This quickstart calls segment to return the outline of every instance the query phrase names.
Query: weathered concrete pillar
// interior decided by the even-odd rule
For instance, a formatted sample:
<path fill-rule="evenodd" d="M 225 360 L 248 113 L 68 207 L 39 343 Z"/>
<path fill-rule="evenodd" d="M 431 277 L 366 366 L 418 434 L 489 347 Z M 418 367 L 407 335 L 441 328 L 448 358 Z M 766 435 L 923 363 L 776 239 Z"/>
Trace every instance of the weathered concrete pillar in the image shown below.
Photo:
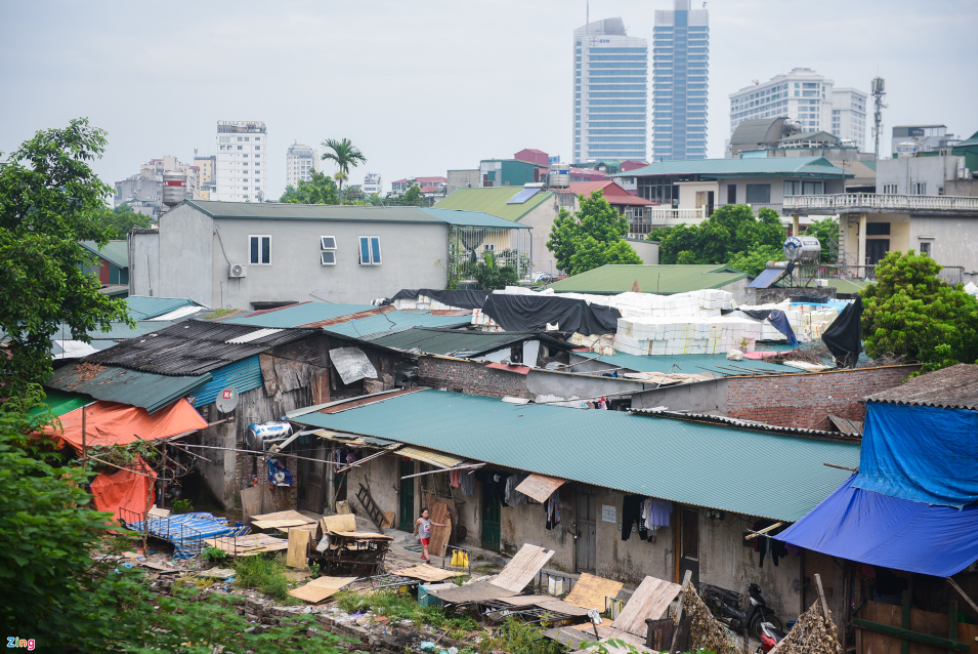
<path fill-rule="evenodd" d="M 859 219 L 858 250 L 858 259 L 857 264 L 860 266 L 866 266 L 866 242 L 867 220 L 867 215 L 864 213 L 860 213 Z"/>
<path fill-rule="evenodd" d="M 792 214 L 792 236 L 799 236 L 800 232 L 800 218 L 798 214 Z"/>

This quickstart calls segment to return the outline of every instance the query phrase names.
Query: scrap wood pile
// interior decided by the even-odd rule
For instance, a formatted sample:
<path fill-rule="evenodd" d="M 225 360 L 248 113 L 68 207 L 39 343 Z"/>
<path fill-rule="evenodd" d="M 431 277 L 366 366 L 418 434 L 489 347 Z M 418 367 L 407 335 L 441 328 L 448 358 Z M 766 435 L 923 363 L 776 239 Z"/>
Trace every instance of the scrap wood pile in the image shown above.
<path fill-rule="evenodd" d="M 842 650 L 835 624 L 831 621 L 830 616 L 824 616 L 819 602 L 815 602 L 800 618 L 785 638 L 772 650 L 772 654 L 841 654 Z"/>
<path fill-rule="evenodd" d="M 710 610 L 698 595 L 692 584 L 688 584 L 684 591 L 682 611 L 690 621 L 690 645 L 697 650 L 704 650 L 718 654 L 735 654 L 739 652 L 734 635 L 721 623 L 714 617 Z"/>

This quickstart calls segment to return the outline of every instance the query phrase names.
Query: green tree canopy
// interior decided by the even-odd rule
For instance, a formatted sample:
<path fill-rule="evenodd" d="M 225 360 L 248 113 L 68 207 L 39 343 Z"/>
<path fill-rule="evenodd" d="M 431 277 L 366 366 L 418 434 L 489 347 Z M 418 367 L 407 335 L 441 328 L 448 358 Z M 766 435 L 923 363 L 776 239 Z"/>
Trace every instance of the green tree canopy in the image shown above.
<path fill-rule="evenodd" d="M 339 204 L 336 185 L 330 177 L 314 170 L 310 170 L 310 181 L 299 180 L 297 187 L 288 186 L 279 201 L 286 203 L 311 204 L 322 204 L 335 205 Z"/>
<path fill-rule="evenodd" d="M 67 128 L 39 131 L 10 155 L 9 163 L 0 169 L 0 281 L 0 326 L 10 339 L 9 356 L 0 356 L 0 374 L 8 400 L 0 403 L 0 412 L 20 412 L 34 405 L 41 395 L 40 385 L 50 376 L 52 337 L 64 322 L 75 339 L 89 342 L 88 331 L 98 328 L 108 329 L 112 320 L 128 320 L 126 302 L 101 294 L 97 277 L 83 272 L 81 267 L 94 264 L 95 257 L 80 246 L 78 241 L 91 240 L 104 247 L 113 233 L 101 223 L 105 197 L 113 190 L 98 179 L 88 162 L 102 155 L 106 142 L 104 130 L 90 127 L 86 119 L 73 119 Z"/>
<path fill-rule="evenodd" d="M 484 262 L 480 262 L 472 273 L 481 290 L 494 290 L 517 285 L 519 281 L 518 271 L 511 265 L 498 266 L 494 256 L 488 250 L 484 255 Z"/>
<path fill-rule="evenodd" d="M 780 218 L 776 211 L 766 208 L 760 208 L 758 218 L 754 217 L 751 207 L 744 205 L 722 205 L 701 225 L 678 225 L 664 234 L 658 233 L 660 262 L 664 264 L 678 264 L 681 252 L 692 252 L 693 262 L 703 264 L 726 264 L 732 257 L 766 247 L 781 250 L 786 234 Z M 683 259 L 688 260 L 690 255 L 686 255 Z"/>
<path fill-rule="evenodd" d="M 818 238 L 821 248 L 820 261 L 827 264 L 836 263 L 839 246 L 839 224 L 836 218 L 831 217 L 827 217 L 821 220 L 812 220 L 805 230 L 805 235 Z"/>
<path fill-rule="evenodd" d="M 766 267 L 767 261 L 781 261 L 784 257 L 783 248 L 767 245 L 763 245 L 749 251 L 733 254 L 727 263 L 729 267 L 754 277 L 760 274 Z"/>
<path fill-rule="evenodd" d="M 401 204 L 405 206 L 426 206 L 427 201 L 420 187 L 416 184 L 411 184 L 401 198 Z"/>
<path fill-rule="evenodd" d="M 870 358 L 886 354 L 903 355 L 923 363 L 925 372 L 962 362 L 975 363 L 978 358 L 978 300 L 964 291 L 960 285 L 955 287 L 946 284 L 937 276 L 942 267 L 928 257 L 911 252 L 890 252 L 876 268 L 876 282 L 866 287 L 860 294 L 864 303 L 862 326 L 866 350 Z"/>
<path fill-rule="evenodd" d="M 101 225 L 109 230 L 113 239 L 125 239 L 130 230 L 134 227 L 148 228 L 152 220 L 147 215 L 134 211 L 129 204 L 122 204 L 112 209 L 106 208 L 97 214 Z"/>
<path fill-rule="evenodd" d="M 368 162 L 366 158 L 352 143 L 349 139 L 344 138 L 340 140 L 332 139 L 323 140 L 322 145 L 328 150 L 322 154 L 322 160 L 330 160 L 336 163 L 338 171 L 337 179 L 340 199 L 342 200 L 342 185 L 344 180 L 348 179 L 351 167 L 355 168 L 359 164 Z"/>
<path fill-rule="evenodd" d="M 554 222 L 547 245 L 548 249 L 554 254 L 558 269 L 570 275 L 576 275 L 607 264 L 641 264 L 642 260 L 625 238 L 628 232 L 628 223 L 626 218 L 618 213 L 603 196 L 601 190 L 592 193 L 590 198 L 579 196 L 581 210 L 573 214 L 562 209 Z"/>

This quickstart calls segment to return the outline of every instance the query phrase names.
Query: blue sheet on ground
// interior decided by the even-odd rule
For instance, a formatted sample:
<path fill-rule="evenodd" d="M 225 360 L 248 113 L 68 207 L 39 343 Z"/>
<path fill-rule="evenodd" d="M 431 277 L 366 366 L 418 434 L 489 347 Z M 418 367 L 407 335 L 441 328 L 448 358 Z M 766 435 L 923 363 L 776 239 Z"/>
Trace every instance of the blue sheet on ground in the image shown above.
<path fill-rule="evenodd" d="M 898 405 L 870 402 L 867 406 L 866 422 L 862 441 L 860 472 L 856 487 L 896 497 L 933 504 L 960 507 L 978 501 L 978 412 L 931 407 Z"/>
<path fill-rule="evenodd" d="M 853 482 L 862 477 L 860 473 L 849 480 L 795 524 L 773 538 L 810 550 L 837 557 L 893 569 L 942 577 L 951 576 L 971 565 L 978 557 L 978 505 L 972 504 L 962 510 L 907 500 L 857 488 Z"/>
<path fill-rule="evenodd" d="M 145 524 L 143 521 L 128 523 L 127 526 L 134 531 L 141 532 L 145 530 L 151 535 L 173 543 L 175 549 L 174 558 L 190 558 L 199 554 L 205 547 L 204 539 L 245 535 L 250 531 L 250 526 L 230 527 L 226 518 L 219 518 L 207 512 L 197 512 L 163 517 L 149 517 Z"/>

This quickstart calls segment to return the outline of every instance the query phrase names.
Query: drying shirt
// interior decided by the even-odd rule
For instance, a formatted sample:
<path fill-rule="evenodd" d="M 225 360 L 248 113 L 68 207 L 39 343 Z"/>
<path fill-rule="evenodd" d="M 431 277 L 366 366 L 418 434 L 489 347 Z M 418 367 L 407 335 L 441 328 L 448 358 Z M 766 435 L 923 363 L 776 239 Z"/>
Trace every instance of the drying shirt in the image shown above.
<path fill-rule="evenodd" d="M 470 471 L 461 471 L 460 478 L 460 482 L 462 494 L 466 496 L 471 496 L 475 494 L 476 484 L 476 478 L 474 472 Z"/>
<path fill-rule="evenodd" d="M 420 522 L 418 531 L 419 533 L 419 538 L 426 539 L 430 538 L 431 524 L 429 519 L 420 518 Z"/>

